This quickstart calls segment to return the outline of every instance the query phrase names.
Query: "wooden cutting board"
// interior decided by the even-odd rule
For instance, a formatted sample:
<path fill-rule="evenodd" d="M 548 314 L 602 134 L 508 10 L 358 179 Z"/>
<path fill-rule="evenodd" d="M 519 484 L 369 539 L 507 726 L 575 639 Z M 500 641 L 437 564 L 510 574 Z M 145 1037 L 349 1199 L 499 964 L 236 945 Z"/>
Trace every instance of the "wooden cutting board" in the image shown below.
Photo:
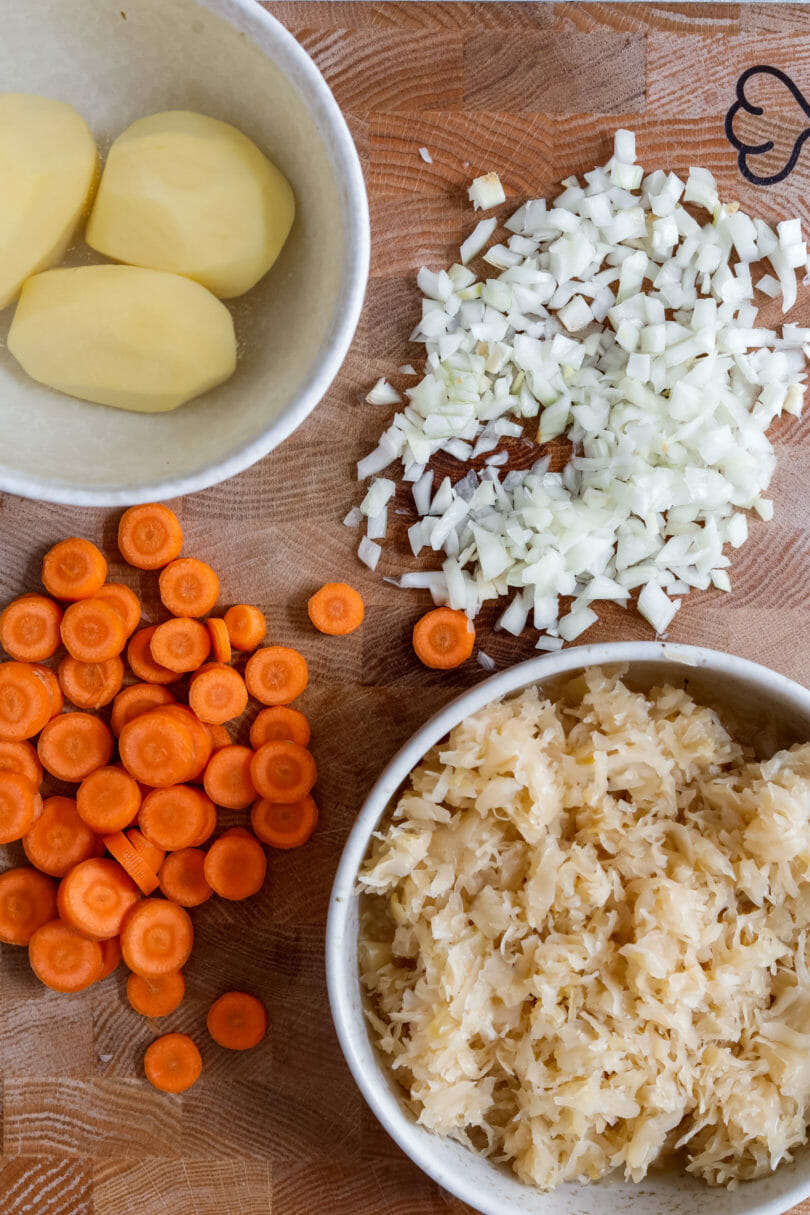
<path fill-rule="evenodd" d="M 472 175 L 496 169 L 513 205 L 605 160 L 617 125 L 635 129 L 643 164 L 684 171 L 693 162 L 712 169 L 724 195 L 771 220 L 810 211 L 810 147 L 787 178 L 766 187 L 745 180 L 723 128 L 742 71 L 760 65 L 782 68 L 810 95 L 810 9 L 795 5 L 276 2 L 265 6 L 288 25 L 323 71 L 347 117 L 363 162 L 370 195 L 373 253 L 366 307 L 353 348 L 326 399 L 296 435 L 254 468 L 226 484 L 175 503 L 187 533 L 187 551 L 214 564 L 222 578 L 223 602 L 256 601 L 268 611 L 271 640 L 301 647 L 311 664 L 311 686 L 300 701 L 313 723 L 322 820 L 315 838 L 299 852 L 272 855 L 263 894 L 243 905 L 213 901 L 195 913 L 198 944 L 187 970 L 189 998 L 165 1023 L 147 1023 L 125 1005 L 122 975 L 71 999 L 43 990 L 28 971 L 24 951 L 0 948 L 0 1060 L 3 1142 L 0 1184 L 1 1215 L 460 1215 L 467 1209 L 424 1177 L 394 1146 L 365 1107 L 341 1058 L 330 1021 L 323 974 L 323 934 L 330 885 L 346 834 L 375 776 L 401 743 L 438 707 L 485 675 L 475 663 L 448 675 L 428 673 L 415 662 L 408 641 L 411 624 L 427 606 L 421 594 L 394 590 L 379 577 L 403 568 L 402 537 L 387 546 L 378 576 L 367 573 L 353 557 L 357 536 L 339 522 L 356 499 L 354 462 L 374 443 L 387 411 L 362 403 L 373 380 L 420 355 L 406 340 L 419 312 L 414 270 L 421 264 L 446 265 L 473 222 L 464 194 Z M 780 459 L 773 486 L 776 520 L 751 524 L 751 539 L 731 566 L 735 594 L 693 593 L 670 628 L 672 639 L 727 649 L 810 684 L 810 609 L 810 425 L 789 418 L 774 427 Z M 65 508 L 0 497 L 0 602 L 36 585 L 42 552 L 66 534 L 88 535 L 115 557 L 116 512 Z M 230 1056 L 207 1041 L 203 1017 L 210 1000 L 229 987 L 252 989 L 267 1003 L 271 1028 L 262 1048 Z M 203 1080 L 183 1098 L 158 1095 L 142 1078 L 141 1058 L 148 1042 L 166 1027 L 186 1031 L 200 1041 L 206 1065 Z M 318 637 L 306 624 L 305 599 L 322 581 L 349 578 L 364 593 L 368 616 L 361 631 L 343 640 Z M 777 176 L 808 119 L 783 84 L 767 93 L 767 113 L 744 135 L 774 139 L 774 152 L 748 161 L 749 174 Z M 650 629 L 633 613 L 615 609 L 580 640 L 650 638 Z M 503 666 L 532 655 L 534 640 L 490 633 L 491 615 L 480 629 L 482 646 Z M 149 611 L 155 611 L 154 578 L 140 580 Z M 810 324 L 806 289 L 793 317 Z M 111 576 L 130 581 L 130 572 L 113 561 Z"/>

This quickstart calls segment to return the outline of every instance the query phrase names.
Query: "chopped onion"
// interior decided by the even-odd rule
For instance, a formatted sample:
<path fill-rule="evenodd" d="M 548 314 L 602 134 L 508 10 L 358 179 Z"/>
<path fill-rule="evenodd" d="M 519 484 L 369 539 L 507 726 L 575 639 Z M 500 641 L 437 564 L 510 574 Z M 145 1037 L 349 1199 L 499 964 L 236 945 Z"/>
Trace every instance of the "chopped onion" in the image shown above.
<path fill-rule="evenodd" d="M 373 571 L 376 570 L 382 551 L 380 545 L 367 537 L 363 536 L 360 541 L 358 548 L 358 557 L 360 561 Z"/>
<path fill-rule="evenodd" d="M 474 179 L 468 191 L 468 196 L 473 205 L 475 210 L 482 209 L 486 210 L 501 204 L 507 199 L 499 178 L 494 171 Z"/>
<path fill-rule="evenodd" d="M 433 164 L 433 159 L 427 147 L 422 146 L 418 150 L 419 154 L 421 158 L 425 163 L 429 164 Z"/>
<path fill-rule="evenodd" d="M 367 403 L 378 405 L 392 405 L 402 403 L 402 396 L 387 381 L 384 377 L 379 379 L 367 395 L 365 399 Z"/>
<path fill-rule="evenodd" d="M 491 656 L 483 651 L 479 650 L 476 656 L 477 661 L 484 670 L 491 672 L 496 669 L 496 662 Z"/>
<path fill-rule="evenodd" d="M 463 265 L 474 259 L 484 248 L 497 227 L 497 221 L 494 217 L 479 221 L 472 232 L 460 246 L 460 258 Z"/>

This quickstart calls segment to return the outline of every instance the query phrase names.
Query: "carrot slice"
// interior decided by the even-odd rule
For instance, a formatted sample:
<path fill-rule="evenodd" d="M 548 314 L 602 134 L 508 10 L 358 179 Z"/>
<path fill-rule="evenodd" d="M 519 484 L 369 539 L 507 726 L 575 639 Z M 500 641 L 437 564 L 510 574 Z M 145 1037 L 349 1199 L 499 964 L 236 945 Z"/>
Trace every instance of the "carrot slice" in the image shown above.
<path fill-rule="evenodd" d="M 362 624 L 364 617 L 364 603 L 362 597 L 354 588 L 343 582 L 326 583 L 308 600 L 307 609 L 310 620 L 317 630 L 327 635 L 346 635 L 352 633 Z"/>
<path fill-rule="evenodd" d="M 253 753 L 250 747 L 237 745 L 230 745 L 215 752 L 208 761 L 204 776 L 204 788 L 210 799 L 219 806 L 231 809 L 243 809 L 251 804 L 256 794 L 250 774 Z"/>
<path fill-rule="evenodd" d="M 255 649 L 265 638 L 267 631 L 267 623 L 264 615 L 256 606 L 245 604 L 239 604 L 228 608 L 224 615 L 224 620 L 229 636 L 231 645 L 236 649 L 243 652 L 249 652 Z"/>
<path fill-rule="evenodd" d="M 180 970 L 189 957 L 193 942 L 193 926 L 188 912 L 177 904 L 165 899 L 143 899 L 128 915 L 121 934 L 121 942 L 124 962 L 133 972 L 149 978 Z"/>
<path fill-rule="evenodd" d="M 141 897 L 136 885 L 122 867 L 114 860 L 104 857 L 83 861 L 67 873 L 60 883 L 57 898 L 60 917 L 78 931 L 95 940 L 105 939 L 119 935 L 125 918 Z"/>
<path fill-rule="evenodd" d="M 176 703 L 175 697 L 166 687 L 156 684 L 140 682 L 129 686 L 116 695 L 113 705 L 110 725 L 113 733 L 118 738 L 125 724 L 153 708 Z"/>
<path fill-rule="evenodd" d="M 257 893 L 262 887 L 266 873 L 267 861 L 263 848 L 257 840 L 246 832 L 242 834 L 228 833 L 222 836 L 211 845 L 205 857 L 204 874 L 206 880 L 216 894 L 223 898 L 234 901 L 245 899 Z"/>
<path fill-rule="evenodd" d="M 211 617 L 206 623 L 210 636 L 211 646 L 215 660 L 221 663 L 230 663 L 232 656 L 231 642 L 224 619 Z"/>
<path fill-rule="evenodd" d="M 188 780 L 197 780 L 204 771 L 212 752 L 212 742 L 205 725 L 199 720 L 194 712 L 186 706 L 178 704 L 164 706 L 163 711 L 183 724 L 190 734 L 192 739 L 194 750 L 194 766 Z"/>
<path fill-rule="evenodd" d="M 100 978 L 104 965 L 104 958 L 101 946 L 97 941 L 89 939 L 69 925 L 56 918 L 40 927 L 34 932 L 29 943 L 29 959 L 31 967 L 38 979 L 49 988 L 64 993 L 72 993 L 82 991 Z"/>
<path fill-rule="evenodd" d="M 49 594 L 60 600 L 73 601 L 92 597 L 106 580 L 108 569 L 106 559 L 95 545 L 83 538 L 71 537 L 56 544 L 44 556 L 42 570 L 42 581 Z"/>
<path fill-rule="evenodd" d="M 180 555 L 184 539 L 181 525 L 175 513 L 161 503 L 148 503 L 134 506 L 125 511 L 119 522 L 118 535 L 118 547 L 125 561 L 136 568 L 151 570 L 161 568 Z"/>
<path fill-rule="evenodd" d="M 137 630 L 132 636 L 127 647 L 127 659 L 129 666 L 136 678 L 147 683 L 160 684 L 168 684 L 177 681 L 177 673 L 166 668 L 154 661 L 151 651 L 151 640 L 158 626 L 149 626 Z"/>
<path fill-rule="evenodd" d="M 130 828 L 125 833 L 132 846 L 142 857 L 150 869 L 157 874 L 166 856 L 166 852 L 150 841 L 136 828 Z"/>
<path fill-rule="evenodd" d="M 131 973 L 127 981 L 127 999 L 134 1010 L 144 1016 L 152 1018 L 158 1018 L 168 1015 L 177 1009 L 183 1000 L 185 992 L 185 981 L 181 971 L 148 978 Z"/>
<path fill-rule="evenodd" d="M 209 724 L 221 724 L 240 716 L 247 706 L 248 694 L 244 679 L 234 668 L 219 664 L 211 664 L 196 672 L 192 678 L 189 693 L 189 705 L 201 722 Z"/>
<path fill-rule="evenodd" d="M 207 615 L 213 608 L 219 595 L 219 580 L 214 570 L 206 563 L 193 558 L 183 558 L 169 562 L 162 571 L 159 578 L 160 600 L 172 615 L 180 617 L 199 617 Z"/>
<path fill-rule="evenodd" d="M 61 625 L 62 641 L 71 656 L 82 662 L 102 662 L 117 655 L 123 650 L 126 639 L 124 627 L 121 617 L 109 604 L 100 599 L 90 598 L 69 605 L 64 614 Z"/>
<path fill-rule="evenodd" d="M 93 830 L 100 834 L 119 831 L 133 823 L 137 816 L 141 803 L 141 793 L 137 781 L 122 768 L 115 764 L 96 769 L 80 783 L 76 796 L 78 813 Z"/>
<path fill-rule="evenodd" d="M 440 606 L 428 612 L 414 625 L 412 642 L 415 653 L 423 664 L 432 669 L 451 669 L 460 665 L 470 657 L 474 648 L 475 630 L 464 612 Z"/>
<path fill-rule="evenodd" d="M 186 724 L 167 712 L 175 706 L 166 706 L 145 712 L 127 723 L 120 732 L 119 751 L 123 765 L 135 779 L 154 788 L 161 788 L 183 783 L 197 774 L 195 740 Z"/>
<path fill-rule="evenodd" d="M 211 636 L 208 629 L 197 620 L 187 617 L 176 617 L 157 626 L 151 638 L 150 645 L 151 654 L 156 663 L 170 670 L 180 673 L 190 672 L 201 666 L 208 657 L 211 647 Z"/>
<path fill-rule="evenodd" d="M 312 797 L 308 795 L 298 801 L 287 803 L 271 802 L 264 798 L 258 799 L 251 808 L 251 827 L 257 838 L 266 844 L 279 849 L 289 850 L 303 845 L 311 836 L 317 824 L 319 815 L 317 805 Z"/>
<path fill-rule="evenodd" d="M 37 789 L 41 783 L 43 771 L 34 747 L 29 741 L 12 742 L 0 741 L 0 770 L 15 771 L 29 779 Z"/>
<path fill-rule="evenodd" d="M 44 874 L 26 867 L 8 869 L 0 875 L 0 941 L 13 945 L 26 946 L 37 929 L 57 916 L 56 899 L 56 883 Z"/>
<path fill-rule="evenodd" d="M 102 970 L 98 981 L 105 979 L 116 970 L 121 963 L 122 959 L 122 953 L 120 943 L 120 938 L 116 936 L 99 942 L 102 952 Z"/>
<path fill-rule="evenodd" d="M 212 896 L 213 890 L 205 879 L 204 873 L 205 853 L 202 849 L 190 847 L 169 853 L 162 865 L 159 874 L 160 888 L 165 897 L 186 908 L 198 906 Z"/>
<path fill-rule="evenodd" d="M 49 707 L 50 719 L 61 713 L 64 707 L 64 695 L 56 673 L 44 665 L 34 663 L 32 667 L 32 672 L 45 687 L 49 700 Z"/>
<path fill-rule="evenodd" d="M 195 838 L 190 846 L 197 848 L 201 847 L 211 836 L 216 829 L 218 824 L 218 820 L 217 811 L 215 805 L 206 797 L 205 801 L 206 805 L 206 814 L 204 822 L 200 829 L 199 833 Z"/>
<path fill-rule="evenodd" d="M 31 664 L 11 661 L 0 663 L 0 741 L 23 741 L 39 733 L 51 718 L 51 699 L 48 687 Z"/>
<path fill-rule="evenodd" d="M 209 818 L 208 799 L 202 791 L 188 785 L 178 784 L 167 788 L 155 789 L 144 798 L 138 821 L 141 832 L 148 840 L 167 851 L 175 851 L 194 846 Z"/>
<path fill-rule="evenodd" d="M 262 744 L 269 741 L 284 740 L 295 742 L 304 747 L 308 746 L 311 738 L 311 731 L 307 718 L 299 711 L 287 706 L 278 705 L 265 708 L 260 711 L 250 727 L 250 745 L 257 750 Z"/>
<path fill-rule="evenodd" d="M 27 777 L 9 770 L 2 770 L 0 774 L 0 844 L 7 844 L 22 838 L 29 830 L 42 811 L 42 799 L 37 789 Z"/>
<path fill-rule="evenodd" d="M 317 771 L 314 759 L 307 749 L 287 740 L 277 740 L 265 743 L 255 752 L 251 764 L 251 777 L 255 788 L 259 795 L 267 800 L 288 803 L 301 800 L 309 794 L 317 779 Z"/>
<path fill-rule="evenodd" d="M 143 856 L 132 844 L 123 832 L 119 831 L 103 835 L 102 840 L 104 846 L 132 879 L 144 895 L 151 895 L 159 884 L 157 875 L 149 866 Z"/>
<path fill-rule="evenodd" d="M 138 626 L 141 618 L 141 602 L 136 593 L 129 587 L 121 583 L 105 583 L 96 593 L 93 597 L 106 603 L 115 610 L 121 619 L 124 627 L 125 634 L 128 638 Z"/>
<path fill-rule="evenodd" d="M 58 779 L 68 782 L 80 782 L 96 769 L 107 764 L 112 756 L 114 742 L 109 728 L 99 718 L 84 712 L 60 714 L 49 722 L 42 731 L 38 743 L 38 756 L 45 770 Z"/>
<path fill-rule="evenodd" d="M 180 1033 L 171 1033 L 158 1038 L 147 1048 L 144 1058 L 144 1068 L 147 1079 L 159 1091 L 176 1094 L 187 1091 L 197 1081 L 202 1070 L 202 1061 L 199 1050 L 188 1036 Z"/>
<path fill-rule="evenodd" d="M 229 991 L 220 996 L 211 1006 L 207 1015 L 207 1028 L 214 1041 L 223 1048 L 240 1051 L 254 1048 L 264 1037 L 267 1030 L 267 1013 L 264 1004 L 254 996 L 240 991 Z"/>
<path fill-rule="evenodd" d="M 38 593 L 14 599 L 0 614 L 0 643 L 14 660 L 40 662 L 52 656 L 61 644 L 60 626 L 62 618 L 62 608 L 53 600 Z"/>
<path fill-rule="evenodd" d="M 245 680 L 248 692 L 264 705 L 286 705 L 302 693 L 308 684 L 308 670 L 306 660 L 299 652 L 289 647 L 274 646 L 263 648 L 255 652 L 248 661 L 245 670 Z"/>
<path fill-rule="evenodd" d="M 31 864 L 44 873 L 57 877 L 62 877 L 77 864 L 98 855 L 98 840 L 96 834 L 78 814 L 75 799 L 55 795 L 44 800 L 42 812 L 22 839 L 24 851 Z"/>
<path fill-rule="evenodd" d="M 220 724 L 203 723 L 211 741 L 211 750 L 212 754 L 223 747 L 231 745 L 232 742 L 231 737 L 224 725 Z M 0 751 L 0 756 L 2 755 L 2 751 Z"/>
<path fill-rule="evenodd" d="M 58 678 L 63 694 L 72 704 L 81 709 L 93 709 L 102 707 L 114 699 L 121 689 L 124 676 L 124 663 L 120 656 L 116 655 L 102 662 L 83 662 L 69 655 L 62 660 L 58 669 Z"/>

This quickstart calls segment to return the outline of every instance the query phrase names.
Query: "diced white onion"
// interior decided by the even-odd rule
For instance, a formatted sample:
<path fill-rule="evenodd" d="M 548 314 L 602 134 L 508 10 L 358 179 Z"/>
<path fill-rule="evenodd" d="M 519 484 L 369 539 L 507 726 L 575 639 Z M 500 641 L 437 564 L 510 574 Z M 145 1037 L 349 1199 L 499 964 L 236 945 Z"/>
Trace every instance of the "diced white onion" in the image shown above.
<path fill-rule="evenodd" d="M 381 554 L 382 550 L 380 545 L 366 536 L 362 536 L 358 548 L 358 557 L 360 561 L 373 571 L 376 570 Z"/>
<path fill-rule="evenodd" d="M 425 163 L 429 164 L 433 164 L 433 159 L 427 147 L 422 146 L 418 150 L 419 154 L 421 158 Z"/>
<path fill-rule="evenodd" d="M 402 399 L 401 395 L 392 387 L 383 376 L 376 383 L 367 395 L 365 399 L 367 403 L 375 405 L 385 406 L 397 404 L 401 403 Z"/>
<path fill-rule="evenodd" d="M 499 178 L 495 172 L 490 172 L 475 179 L 468 190 L 468 196 L 473 205 L 475 210 L 482 209 L 486 210 L 501 204 L 507 199 Z"/>
<path fill-rule="evenodd" d="M 497 226 L 497 220 L 493 217 L 480 221 L 470 235 L 465 239 L 460 247 L 460 256 L 462 264 L 465 265 L 476 257 L 484 248 L 493 234 Z"/>

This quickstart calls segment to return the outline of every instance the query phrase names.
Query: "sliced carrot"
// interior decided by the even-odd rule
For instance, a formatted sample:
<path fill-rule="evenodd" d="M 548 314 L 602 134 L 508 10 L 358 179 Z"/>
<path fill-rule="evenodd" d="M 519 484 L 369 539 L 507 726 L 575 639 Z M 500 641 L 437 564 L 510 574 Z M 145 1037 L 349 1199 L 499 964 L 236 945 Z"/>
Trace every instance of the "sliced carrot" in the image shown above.
<path fill-rule="evenodd" d="M 137 782 L 121 766 L 109 765 L 98 768 L 89 774 L 80 784 L 76 794 L 77 811 L 85 822 L 97 833 L 103 834 L 119 831 L 133 823 L 137 816 L 141 803 L 141 793 Z"/>
<path fill-rule="evenodd" d="M 42 780 L 43 771 L 34 747 L 29 741 L 11 742 L 0 741 L 0 770 L 15 771 L 29 779 L 34 786 L 38 788 Z"/>
<path fill-rule="evenodd" d="M 231 737 L 224 725 L 220 724 L 203 723 L 211 741 L 212 754 L 223 747 L 229 746 L 232 742 Z M 3 754 L 0 749 L 0 756 Z"/>
<path fill-rule="evenodd" d="M 428 612 L 414 625 L 412 642 L 415 653 L 423 664 L 432 669 L 451 669 L 460 665 L 469 658 L 473 650 L 475 638 L 475 630 L 464 612 L 440 606 Z"/>
<path fill-rule="evenodd" d="M 53 600 L 43 595 L 33 594 L 14 599 L 0 614 L 0 643 L 12 658 L 21 661 L 40 662 L 52 656 L 61 644 L 60 626 L 63 615 L 61 607 Z"/>
<path fill-rule="evenodd" d="M 242 834 L 227 833 L 214 842 L 209 848 L 205 858 L 204 877 L 216 894 L 223 898 L 234 901 L 251 897 L 261 889 L 266 874 L 267 860 L 261 844 L 247 833 Z"/>
<path fill-rule="evenodd" d="M 291 803 L 271 802 L 264 798 L 258 799 L 251 808 L 251 826 L 256 837 L 264 843 L 273 847 L 286 850 L 297 848 L 305 843 L 311 836 L 317 824 L 319 815 L 317 805 L 310 795 Z"/>
<path fill-rule="evenodd" d="M 139 682 L 126 687 L 115 697 L 110 723 L 113 734 L 118 737 L 125 724 L 153 708 L 176 703 L 175 697 L 166 687 L 156 684 Z"/>
<path fill-rule="evenodd" d="M 249 746 L 231 745 L 220 749 L 212 755 L 205 770 L 204 781 L 204 788 L 210 799 L 219 806 L 231 809 L 243 809 L 250 805 L 255 798 L 256 792 L 250 775 L 253 752 Z"/>
<path fill-rule="evenodd" d="M 364 603 L 362 597 L 354 588 L 343 582 L 326 583 L 308 600 L 307 609 L 310 620 L 317 630 L 327 635 L 346 635 L 352 633 L 362 624 L 364 617 Z"/>
<path fill-rule="evenodd" d="M 207 1028 L 214 1041 L 223 1048 L 240 1051 L 254 1048 L 264 1037 L 267 1030 L 267 1013 L 264 1004 L 254 996 L 240 991 L 229 991 L 220 996 L 211 1006 L 207 1015 Z"/>
<path fill-rule="evenodd" d="M 202 1070 L 202 1061 L 199 1050 L 188 1036 L 180 1033 L 171 1033 L 158 1038 L 147 1048 L 144 1058 L 144 1068 L 147 1079 L 159 1091 L 176 1094 L 187 1091 L 197 1081 Z"/>
<path fill-rule="evenodd" d="M 104 957 L 101 945 L 97 941 L 89 939 L 69 925 L 57 919 L 52 919 L 34 932 L 29 943 L 29 959 L 32 970 L 42 983 L 51 989 L 64 993 L 72 993 L 84 990 L 100 978 L 104 967 Z"/>
<path fill-rule="evenodd" d="M 232 656 L 231 642 L 224 619 L 211 617 L 206 623 L 210 636 L 211 646 L 215 660 L 221 663 L 230 663 Z"/>
<path fill-rule="evenodd" d="M 171 562 L 161 571 L 159 579 L 160 598 L 165 607 L 174 615 L 180 617 L 199 617 L 207 615 L 213 608 L 219 595 L 219 580 L 214 570 L 206 563 L 193 558 L 182 558 Z"/>
<path fill-rule="evenodd" d="M 148 978 L 131 973 L 127 981 L 127 999 L 134 1010 L 144 1016 L 152 1018 L 158 1018 L 168 1015 L 177 1009 L 183 1000 L 185 992 L 185 981 L 181 971 Z"/>
<path fill-rule="evenodd" d="M 287 706 L 280 705 L 265 708 L 261 710 L 250 727 L 250 744 L 255 750 L 267 741 L 288 740 L 305 747 L 309 745 L 311 732 L 307 718 L 299 711 Z"/>
<path fill-rule="evenodd" d="M 93 709 L 102 707 L 114 699 L 121 689 L 124 676 L 124 665 L 120 656 L 116 655 L 102 662 L 82 662 L 69 655 L 61 661 L 58 671 L 58 678 L 64 696 L 75 706 L 82 709 Z"/>
<path fill-rule="evenodd" d="M 1 770 L 0 775 L 0 844 L 7 844 L 20 839 L 27 833 L 42 811 L 42 799 L 36 786 L 25 776 L 9 770 Z"/>
<path fill-rule="evenodd" d="M 175 706 L 165 706 L 145 712 L 124 725 L 119 738 L 119 751 L 124 768 L 137 780 L 154 788 L 161 788 L 183 783 L 197 774 L 195 739 L 187 726 L 167 711 Z"/>
<path fill-rule="evenodd" d="M 137 630 L 132 636 L 127 647 L 127 661 L 133 674 L 140 680 L 148 683 L 159 684 L 168 684 L 176 681 L 178 677 L 176 672 L 170 670 L 155 662 L 151 652 L 151 640 L 158 626 L 149 626 Z"/>
<path fill-rule="evenodd" d="M 204 822 L 200 829 L 199 833 L 195 838 L 190 846 L 197 848 L 201 847 L 209 839 L 216 829 L 218 824 L 218 820 L 217 811 L 215 805 L 206 796 L 206 814 Z"/>
<path fill-rule="evenodd" d="M 57 916 L 56 899 L 56 883 L 44 874 L 26 867 L 7 869 L 0 876 L 0 941 L 9 944 L 23 946 L 28 945 L 33 934 L 37 929 Z"/>
<path fill-rule="evenodd" d="M 76 929 L 96 941 L 119 935 L 128 912 L 139 902 L 141 896 L 135 884 L 117 861 L 104 857 L 83 861 L 68 872 L 60 883 L 57 898 L 60 917 Z"/>
<path fill-rule="evenodd" d="M 264 615 L 256 606 L 245 604 L 239 604 L 231 607 L 224 613 L 224 619 L 232 647 L 243 652 L 249 652 L 255 649 L 265 638 L 267 631 L 267 623 Z"/>
<path fill-rule="evenodd" d="M 204 771 L 212 752 L 212 742 L 205 725 L 199 720 L 194 712 L 186 706 L 178 704 L 164 706 L 163 711 L 183 724 L 191 735 L 194 748 L 194 765 L 188 781 L 196 781 Z"/>
<path fill-rule="evenodd" d="M 198 906 L 211 897 L 213 891 L 205 879 L 204 873 L 205 853 L 202 849 L 190 847 L 173 852 L 166 856 L 159 873 L 160 888 L 165 897 L 186 908 Z"/>
<path fill-rule="evenodd" d="M 0 741 L 23 741 L 39 733 L 51 718 L 51 699 L 49 689 L 32 664 L 11 661 L 0 663 Z"/>
<path fill-rule="evenodd" d="M 140 901 L 127 916 L 121 935 L 121 942 L 124 962 L 133 972 L 149 978 L 180 970 L 189 957 L 193 942 L 193 926 L 188 912 L 177 904 L 166 900 L 149 898 Z"/>
<path fill-rule="evenodd" d="M 265 743 L 255 752 L 251 764 L 251 777 L 255 788 L 259 795 L 267 800 L 288 803 L 301 800 L 308 795 L 318 779 L 315 760 L 307 749 L 287 740 L 277 740 Z"/>
<path fill-rule="evenodd" d="M 79 815 L 73 798 L 54 796 L 44 800 L 42 812 L 22 839 L 24 851 L 30 863 L 43 872 L 56 877 L 62 877 L 77 864 L 98 855 L 99 842 L 95 833 Z"/>
<path fill-rule="evenodd" d="M 121 653 L 127 640 L 121 616 L 107 603 L 97 598 L 89 598 L 69 605 L 65 611 L 61 625 L 62 642 L 71 656 L 82 662 L 103 662 Z"/>
<path fill-rule="evenodd" d="M 176 617 L 157 626 L 151 638 L 150 647 L 153 658 L 159 665 L 182 674 L 195 670 L 203 664 L 208 657 L 211 647 L 211 639 L 209 631 L 200 621 L 187 617 Z"/>
<path fill-rule="evenodd" d="M 115 971 L 121 963 L 122 959 L 122 954 L 119 937 L 114 937 L 99 942 L 102 952 L 102 970 L 98 981 L 105 979 Z"/>
<path fill-rule="evenodd" d="M 207 804 L 209 800 L 201 790 L 188 785 L 180 784 L 166 788 L 155 789 L 145 797 L 139 815 L 139 828 L 145 837 L 158 846 L 168 851 L 176 851 L 193 846 L 206 824 L 209 814 Z"/>
<path fill-rule="evenodd" d="M 159 502 L 134 506 L 125 511 L 119 522 L 118 535 L 118 547 L 125 561 L 136 568 L 151 570 L 161 568 L 179 556 L 183 543 L 183 531 L 177 516 L 167 507 Z"/>
<path fill-rule="evenodd" d="M 60 715 L 52 719 L 41 732 L 38 744 L 38 756 L 45 770 L 58 779 L 68 782 L 80 782 L 96 769 L 107 764 L 112 756 L 114 741 L 110 730 L 100 718 L 84 712 L 75 712 Z"/>
<path fill-rule="evenodd" d="M 104 835 L 102 839 L 104 846 L 132 879 L 144 895 L 151 895 L 159 884 L 157 875 L 149 866 L 143 856 L 132 844 L 122 830 Z"/>
<path fill-rule="evenodd" d="M 106 580 L 108 569 L 106 559 L 95 545 L 82 538 L 70 537 L 56 544 L 45 555 L 42 568 L 42 581 L 49 594 L 60 600 L 73 601 L 92 597 Z"/>
<path fill-rule="evenodd" d="M 32 667 L 32 671 L 39 681 L 45 686 L 49 699 L 49 711 L 51 719 L 61 713 L 64 707 L 64 695 L 56 673 L 44 665 L 34 663 Z"/>
<path fill-rule="evenodd" d="M 137 595 L 130 587 L 120 583 L 105 583 L 96 593 L 94 597 L 106 603 L 116 611 L 121 618 L 126 636 L 130 636 L 138 626 L 141 618 L 141 602 Z"/>
<path fill-rule="evenodd" d="M 289 647 L 275 646 L 263 648 L 255 652 L 248 661 L 245 670 L 245 680 L 249 693 L 264 705 L 286 705 L 302 693 L 308 684 L 308 670 L 306 660 L 299 652 Z"/>
<path fill-rule="evenodd" d="M 244 679 L 234 668 L 221 664 L 211 664 L 196 672 L 192 678 L 189 693 L 189 705 L 200 720 L 208 724 L 221 724 L 240 716 L 247 706 L 248 694 Z"/>
<path fill-rule="evenodd" d="M 150 841 L 136 828 L 130 828 L 125 833 L 132 846 L 142 857 L 150 869 L 157 874 L 166 856 L 166 852 Z"/>

